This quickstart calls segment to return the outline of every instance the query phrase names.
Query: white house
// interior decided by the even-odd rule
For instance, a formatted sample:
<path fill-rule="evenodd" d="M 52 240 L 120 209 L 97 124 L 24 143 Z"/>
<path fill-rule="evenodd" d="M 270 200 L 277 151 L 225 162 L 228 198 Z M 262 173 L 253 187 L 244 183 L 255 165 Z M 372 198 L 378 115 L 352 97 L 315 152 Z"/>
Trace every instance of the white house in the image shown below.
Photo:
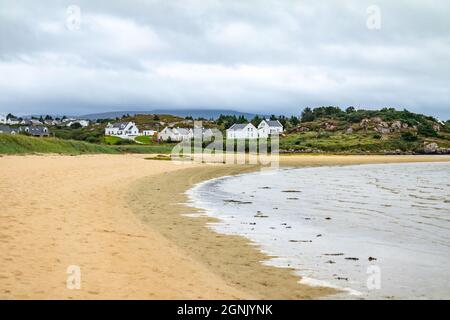
<path fill-rule="evenodd" d="M 258 137 L 258 130 L 253 124 L 249 123 L 244 123 L 242 124 L 233 124 L 230 128 L 226 130 L 227 135 L 227 139 L 257 139 Z"/>
<path fill-rule="evenodd" d="M 6 124 L 11 125 L 16 125 L 20 123 L 20 120 L 18 118 L 14 117 L 10 117 L 8 118 L 7 116 L 6 123 Z"/>
<path fill-rule="evenodd" d="M 158 131 L 152 130 L 143 130 L 142 133 L 143 136 L 154 136 L 157 132 Z"/>
<path fill-rule="evenodd" d="M 85 127 L 89 126 L 90 122 L 89 120 L 75 120 L 67 122 L 66 126 L 69 127 L 71 127 L 73 124 L 78 123 L 84 128 Z"/>
<path fill-rule="evenodd" d="M 193 133 L 192 129 L 182 128 L 173 128 L 165 127 L 158 135 L 158 139 L 164 141 L 178 141 L 189 140 L 193 138 Z"/>
<path fill-rule="evenodd" d="M 35 126 L 39 126 L 44 124 L 39 120 L 35 119 L 34 119 L 30 119 L 29 121 L 31 125 Z"/>
<path fill-rule="evenodd" d="M 50 134 L 49 130 L 47 127 L 43 126 L 29 126 L 25 127 L 20 127 L 19 130 L 20 132 L 24 132 L 32 136 L 39 137 L 48 137 Z"/>
<path fill-rule="evenodd" d="M 0 125 L 0 133 L 8 134 L 12 134 L 13 135 L 17 134 L 19 130 L 15 128 L 12 128 L 8 126 L 4 125 Z"/>
<path fill-rule="evenodd" d="M 139 136 L 139 130 L 134 122 L 120 122 L 116 123 L 108 123 L 105 129 L 105 135 L 114 136 L 124 139 L 128 139 L 132 140 L 136 137 Z"/>
<path fill-rule="evenodd" d="M 277 120 L 271 120 L 265 119 L 267 120 L 262 120 L 258 126 L 258 136 L 261 138 L 267 138 L 271 135 L 276 134 L 280 135 L 283 131 L 283 127 L 281 123 Z"/>

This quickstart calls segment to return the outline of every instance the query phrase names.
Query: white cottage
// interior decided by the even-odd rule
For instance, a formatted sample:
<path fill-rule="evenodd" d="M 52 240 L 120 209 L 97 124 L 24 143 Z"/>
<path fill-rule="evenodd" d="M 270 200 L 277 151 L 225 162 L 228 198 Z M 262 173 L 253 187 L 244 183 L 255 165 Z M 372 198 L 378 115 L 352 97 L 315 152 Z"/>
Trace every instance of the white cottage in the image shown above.
<path fill-rule="evenodd" d="M 280 135 L 283 131 L 283 127 L 281 123 L 277 120 L 270 120 L 266 119 L 261 121 L 261 122 L 258 126 L 258 136 L 261 138 L 267 138 L 271 135 L 276 134 Z"/>
<path fill-rule="evenodd" d="M 257 139 L 258 137 L 258 129 L 251 123 L 245 123 L 241 124 L 233 124 L 230 128 L 226 130 L 227 135 L 227 139 Z"/>
<path fill-rule="evenodd" d="M 192 129 L 182 128 L 173 128 L 165 127 L 158 135 L 158 139 L 162 141 L 178 141 L 189 140 L 193 138 L 193 133 Z"/>
<path fill-rule="evenodd" d="M 158 131 L 147 129 L 149 130 L 143 130 L 142 133 L 143 136 L 153 136 L 158 133 L 156 132 Z"/>
<path fill-rule="evenodd" d="M 69 127 L 70 127 L 74 124 L 76 123 L 80 124 L 80 126 L 84 128 L 88 126 L 89 126 L 90 122 L 89 120 L 75 120 L 67 122 L 66 121 L 66 126 Z"/>
<path fill-rule="evenodd" d="M 105 135 L 113 136 L 118 137 L 124 139 L 128 139 L 132 140 L 139 135 L 139 130 L 134 122 L 119 122 L 114 124 L 108 123 L 108 124 L 105 129 Z"/>

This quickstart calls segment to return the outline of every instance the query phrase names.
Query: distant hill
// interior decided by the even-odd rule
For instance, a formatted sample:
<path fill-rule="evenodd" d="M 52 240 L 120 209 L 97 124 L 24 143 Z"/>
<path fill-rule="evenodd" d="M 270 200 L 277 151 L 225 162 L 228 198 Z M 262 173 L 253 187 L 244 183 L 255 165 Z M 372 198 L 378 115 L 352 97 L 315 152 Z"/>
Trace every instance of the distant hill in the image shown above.
<path fill-rule="evenodd" d="M 168 114 L 181 117 L 185 117 L 190 116 L 194 118 L 217 119 L 221 114 L 226 115 L 230 115 L 243 116 L 250 120 L 256 115 L 251 113 L 245 113 L 237 111 L 231 110 L 227 110 L 205 109 L 207 110 L 195 109 L 154 109 L 155 110 L 143 111 L 120 111 L 100 113 L 90 114 L 78 116 L 78 118 L 88 119 L 92 120 L 101 119 L 113 119 L 118 117 L 120 118 L 125 115 L 133 116 L 137 114 Z"/>

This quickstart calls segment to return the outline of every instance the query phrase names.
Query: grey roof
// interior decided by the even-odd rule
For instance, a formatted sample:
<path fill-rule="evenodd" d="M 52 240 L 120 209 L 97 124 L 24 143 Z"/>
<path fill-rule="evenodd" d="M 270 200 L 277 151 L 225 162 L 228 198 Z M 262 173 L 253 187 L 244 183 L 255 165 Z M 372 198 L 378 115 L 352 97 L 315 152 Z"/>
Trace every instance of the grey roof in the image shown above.
<path fill-rule="evenodd" d="M 272 127 L 282 127 L 282 124 L 277 120 L 265 120 L 271 128 Z"/>
<path fill-rule="evenodd" d="M 21 127 L 20 129 L 27 132 L 32 135 L 48 135 L 49 133 L 48 128 L 43 126 L 30 126 L 28 127 Z M 29 128 L 28 129 L 28 130 L 25 129 Z"/>
<path fill-rule="evenodd" d="M 174 128 L 182 135 L 189 135 L 189 133 L 190 133 L 188 129 L 184 128 Z"/>
<path fill-rule="evenodd" d="M 230 130 L 241 130 L 245 128 L 248 124 L 248 123 L 242 123 L 237 124 L 233 124 L 229 129 Z"/>
<path fill-rule="evenodd" d="M 6 125 L 0 125 L 0 132 L 7 133 L 16 132 L 19 130 L 16 128 L 12 128 Z"/>
<path fill-rule="evenodd" d="M 113 123 L 111 126 L 114 128 L 125 129 L 125 127 L 130 123 L 128 122 L 116 122 L 118 123 Z"/>

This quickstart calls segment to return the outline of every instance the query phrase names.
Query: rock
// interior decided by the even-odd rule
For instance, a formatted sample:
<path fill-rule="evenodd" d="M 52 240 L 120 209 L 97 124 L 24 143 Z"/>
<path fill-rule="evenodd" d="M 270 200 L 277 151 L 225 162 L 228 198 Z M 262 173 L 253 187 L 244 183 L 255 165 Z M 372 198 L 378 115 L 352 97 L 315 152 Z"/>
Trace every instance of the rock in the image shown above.
<path fill-rule="evenodd" d="M 354 131 L 355 130 L 351 127 L 349 127 L 346 131 L 347 134 L 352 134 Z"/>
<path fill-rule="evenodd" d="M 395 131 L 399 131 L 402 127 L 402 125 L 401 121 L 395 121 L 391 124 L 391 128 Z"/>
<path fill-rule="evenodd" d="M 363 129 L 367 129 L 369 125 L 370 121 L 370 120 L 366 118 L 367 119 L 363 119 L 360 123 L 360 127 L 365 128 Z"/>
<path fill-rule="evenodd" d="M 331 220 L 333 218 L 329 217 L 326 217 L 325 220 Z"/>
<path fill-rule="evenodd" d="M 381 118 L 379 117 L 374 117 L 373 119 L 372 117 L 372 122 L 378 124 L 383 122 Z"/>
<path fill-rule="evenodd" d="M 428 143 L 430 144 L 425 144 L 424 149 L 424 153 L 428 154 L 432 154 L 437 153 L 439 148 L 437 144 L 435 143 Z"/>
<path fill-rule="evenodd" d="M 370 257 L 369 256 L 368 261 L 376 261 L 377 259 L 378 258 Z"/>
<path fill-rule="evenodd" d="M 373 129 L 377 132 L 384 134 L 389 134 L 391 131 L 388 124 L 385 122 L 379 122 L 381 123 L 377 124 L 375 128 Z"/>
<path fill-rule="evenodd" d="M 331 260 L 329 260 L 324 263 L 335 264 L 335 262 Z"/>
<path fill-rule="evenodd" d="M 433 127 L 434 131 L 439 132 L 441 131 L 441 126 L 438 124 L 434 124 Z"/>
<path fill-rule="evenodd" d="M 336 126 L 332 124 L 326 123 L 325 124 L 325 130 L 328 131 L 334 131 L 336 130 Z"/>

